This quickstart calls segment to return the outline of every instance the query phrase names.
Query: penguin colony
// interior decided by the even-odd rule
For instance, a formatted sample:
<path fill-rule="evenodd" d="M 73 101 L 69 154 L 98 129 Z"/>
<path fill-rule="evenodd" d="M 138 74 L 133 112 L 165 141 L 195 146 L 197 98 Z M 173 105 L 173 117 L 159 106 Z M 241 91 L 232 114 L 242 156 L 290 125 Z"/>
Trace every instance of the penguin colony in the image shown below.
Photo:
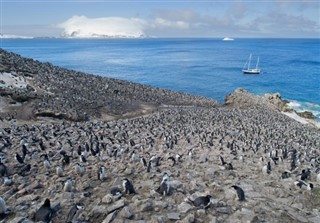
<path fill-rule="evenodd" d="M 312 127 L 302 125 L 275 111 L 268 108 L 256 108 L 242 109 L 222 107 L 210 108 L 178 106 L 163 108 L 146 115 L 134 118 L 105 121 L 98 119 L 82 122 L 76 122 L 50 119 L 27 122 L 0 120 L 0 221 L 9 222 L 30 222 L 34 221 L 53 222 L 102 222 L 112 219 L 122 222 L 168 222 L 180 219 L 183 222 L 294 222 L 301 221 L 318 222 L 320 199 L 320 130 Z"/>
<path fill-rule="evenodd" d="M 319 130 L 303 126 L 276 113 L 269 115 L 270 111 L 262 111 L 258 114 L 255 110 L 242 111 L 237 109 L 221 108 L 212 109 L 196 108 L 172 108 L 157 112 L 144 117 L 105 122 L 100 121 L 77 123 L 64 121 L 56 122 L 18 125 L 14 124 L 6 128 L 1 128 L 1 148 L 0 171 L 2 178 L 0 208 L 7 219 L 19 218 L 34 219 L 51 219 L 55 222 L 62 222 L 71 219 L 83 222 L 102 222 L 109 212 L 99 215 L 95 211 L 95 206 L 106 207 L 123 199 L 132 212 L 131 219 L 150 221 L 153 211 L 160 209 L 164 214 L 173 211 L 180 212 L 179 207 L 184 205 L 191 208 L 185 213 L 181 213 L 181 219 L 192 213 L 198 218 L 207 221 L 210 217 L 228 221 L 241 213 L 242 208 L 251 207 L 255 216 L 262 220 L 270 221 L 270 213 L 259 213 L 254 207 L 263 208 L 261 200 L 271 205 L 278 205 L 284 210 L 298 211 L 280 201 L 281 197 L 293 203 L 299 198 L 299 204 L 307 201 L 319 187 Z M 112 199 L 111 204 L 102 204 L 102 199 L 109 193 Z M 144 202 L 150 203 L 151 207 L 142 212 Z M 157 202 L 166 202 L 167 207 L 157 207 Z M 203 209 L 207 214 L 203 216 L 197 214 L 199 209 Z M 31 194 L 35 200 L 31 201 L 23 200 Z M 62 207 L 56 211 L 50 210 L 58 204 Z M 230 211 L 223 213 L 223 208 Z"/>

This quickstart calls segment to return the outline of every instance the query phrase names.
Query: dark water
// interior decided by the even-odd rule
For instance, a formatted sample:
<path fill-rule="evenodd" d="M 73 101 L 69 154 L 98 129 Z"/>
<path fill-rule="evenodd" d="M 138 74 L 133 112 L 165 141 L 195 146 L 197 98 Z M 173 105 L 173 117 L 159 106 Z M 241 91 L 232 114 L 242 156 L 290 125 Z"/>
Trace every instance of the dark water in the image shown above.
<path fill-rule="evenodd" d="M 210 97 L 222 102 L 226 95 L 239 87 L 244 88 L 256 94 L 262 94 L 272 92 L 279 92 L 283 98 L 293 101 L 292 106 L 299 110 L 310 110 L 320 118 L 320 39 L 237 39 L 233 41 L 221 41 L 221 39 L 88 39 L 4 39 L 0 41 L 3 48 L 41 61 L 50 62 L 59 66 L 104 76 L 127 80 L 188 93 Z M 251 52 L 254 66 L 258 55 L 260 58 L 259 66 L 262 70 L 261 75 L 244 75 L 241 71 Z"/>

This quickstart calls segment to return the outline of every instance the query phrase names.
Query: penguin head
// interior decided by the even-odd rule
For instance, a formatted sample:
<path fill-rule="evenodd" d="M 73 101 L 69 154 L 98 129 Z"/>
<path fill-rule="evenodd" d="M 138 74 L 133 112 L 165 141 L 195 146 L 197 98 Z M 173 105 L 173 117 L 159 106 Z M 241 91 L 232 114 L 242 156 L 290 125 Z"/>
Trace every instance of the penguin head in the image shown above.
<path fill-rule="evenodd" d="M 43 206 L 45 207 L 49 207 L 50 209 L 51 205 L 50 200 L 47 198 L 44 202 Z"/>

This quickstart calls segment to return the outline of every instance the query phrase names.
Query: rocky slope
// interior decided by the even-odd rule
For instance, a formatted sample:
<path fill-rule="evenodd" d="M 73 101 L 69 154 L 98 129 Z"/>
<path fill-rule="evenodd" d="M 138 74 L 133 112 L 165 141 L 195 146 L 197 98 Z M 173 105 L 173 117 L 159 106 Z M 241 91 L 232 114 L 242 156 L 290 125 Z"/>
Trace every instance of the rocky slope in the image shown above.
<path fill-rule="evenodd" d="M 319 222 L 320 189 L 319 130 L 310 126 L 303 125 L 282 114 L 267 103 L 252 95 L 241 90 L 246 106 L 236 106 L 235 101 L 238 96 L 227 106 L 223 107 L 208 99 L 148 87 L 125 82 L 101 78 L 101 82 L 107 81 L 108 85 L 119 90 L 120 94 L 109 93 L 115 101 L 110 102 L 108 114 L 113 111 L 123 118 L 112 120 L 105 120 L 102 114 L 95 113 L 80 104 L 74 104 L 71 99 L 77 98 L 78 90 L 70 91 L 68 96 L 64 96 L 57 86 L 66 86 L 62 83 L 77 83 L 76 79 L 72 82 L 69 78 L 77 73 L 30 60 L 30 64 L 37 63 L 38 68 L 44 66 L 39 74 L 44 74 L 46 82 L 37 79 L 39 75 L 32 75 L 32 87 L 37 90 L 37 95 L 28 95 L 34 103 L 32 109 L 36 111 L 50 110 L 69 114 L 69 106 L 72 110 L 85 111 L 91 117 L 85 121 L 76 121 L 54 118 L 21 120 L 14 116 L 0 120 L 0 157 L 7 170 L 0 164 L 1 183 L 0 194 L 9 208 L 0 217 L 3 222 L 32 222 L 35 213 L 47 198 L 51 200 L 51 206 L 54 211 L 52 222 L 66 222 L 69 211 L 75 204 L 80 203 L 85 207 L 77 218 L 78 222 L 253 222 Z M 130 105 L 137 101 L 141 104 L 151 104 L 156 107 L 142 116 L 127 118 L 118 109 L 126 108 L 130 111 L 135 111 Z M 168 174 L 171 187 L 168 196 L 157 192 L 165 172 Z M 206 195 L 212 195 L 207 208 L 195 207 L 190 200 Z M 11 64 L 10 70 L 1 63 L 1 68 L 5 67 L 5 72 L 21 72 L 17 60 L 7 61 L 13 55 L 5 60 L 5 64 Z M 128 178 L 133 184 L 136 194 L 126 194 L 122 187 L 123 178 Z M 123 97 L 129 93 L 119 83 L 139 89 L 134 91 L 137 99 Z M 305 190 L 294 184 L 303 177 L 305 184 L 313 184 L 313 190 Z M 240 201 L 232 185 L 237 185 L 244 190 L 245 201 Z M 90 88 L 80 81 L 79 86 L 83 86 L 82 100 L 92 93 Z M 54 69 L 64 71 L 57 76 L 41 71 Z M 99 180 L 97 170 L 101 167 L 105 167 L 105 177 Z M 100 80 L 100 78 L 79 73 L 87 80 Z M 12 95 L 8 94 L 2 98 L 4 102 L 12 100 Z M 104 104 L 107 96 L 95 96 Z M 122 193 L 114 196 L 110 193 L 116 188 Z M 18 89 L 21 83 L 17 77 L 14 88 Z M 18 153 L 24 162 L 19 162 L 14 158 Z M 66 104 L 60 103 L 61 97 L 66 100 Z M 67 189 L 66 182 L 71 182 L 71 187 Z M 146 166 L 140 161 L 143 157 L 146 161 Z M 25 101 L 19 106 L 25 106 L 29 101 Z M 148 98 L 154 90 L 154 98 Z M 159 106 L 162 104 L 170 104 L 175 106 Z M 55 108 L 51 107 L 51 102 L 55 102 Z M 269 161 L 271 169 L 266 168 Z M 43 97 L 48 101 L 46 106 Z"/>

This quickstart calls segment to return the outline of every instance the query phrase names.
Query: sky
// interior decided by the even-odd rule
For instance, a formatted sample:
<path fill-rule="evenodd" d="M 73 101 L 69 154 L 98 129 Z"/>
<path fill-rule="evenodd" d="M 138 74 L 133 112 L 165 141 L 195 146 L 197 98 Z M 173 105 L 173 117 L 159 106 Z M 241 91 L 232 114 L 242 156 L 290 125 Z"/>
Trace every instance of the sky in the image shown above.
<path fill-rule="evenodd" d="M 7 35 L 46 37 L 74 36 L 83 37 L 94 35 L 118 35 L 160 37 L 224 37 L 283 38 L 320 38 L 320 0 L 196 0 L 112 0 L 0 0 L 1 13 L 0 32 Z"/>

